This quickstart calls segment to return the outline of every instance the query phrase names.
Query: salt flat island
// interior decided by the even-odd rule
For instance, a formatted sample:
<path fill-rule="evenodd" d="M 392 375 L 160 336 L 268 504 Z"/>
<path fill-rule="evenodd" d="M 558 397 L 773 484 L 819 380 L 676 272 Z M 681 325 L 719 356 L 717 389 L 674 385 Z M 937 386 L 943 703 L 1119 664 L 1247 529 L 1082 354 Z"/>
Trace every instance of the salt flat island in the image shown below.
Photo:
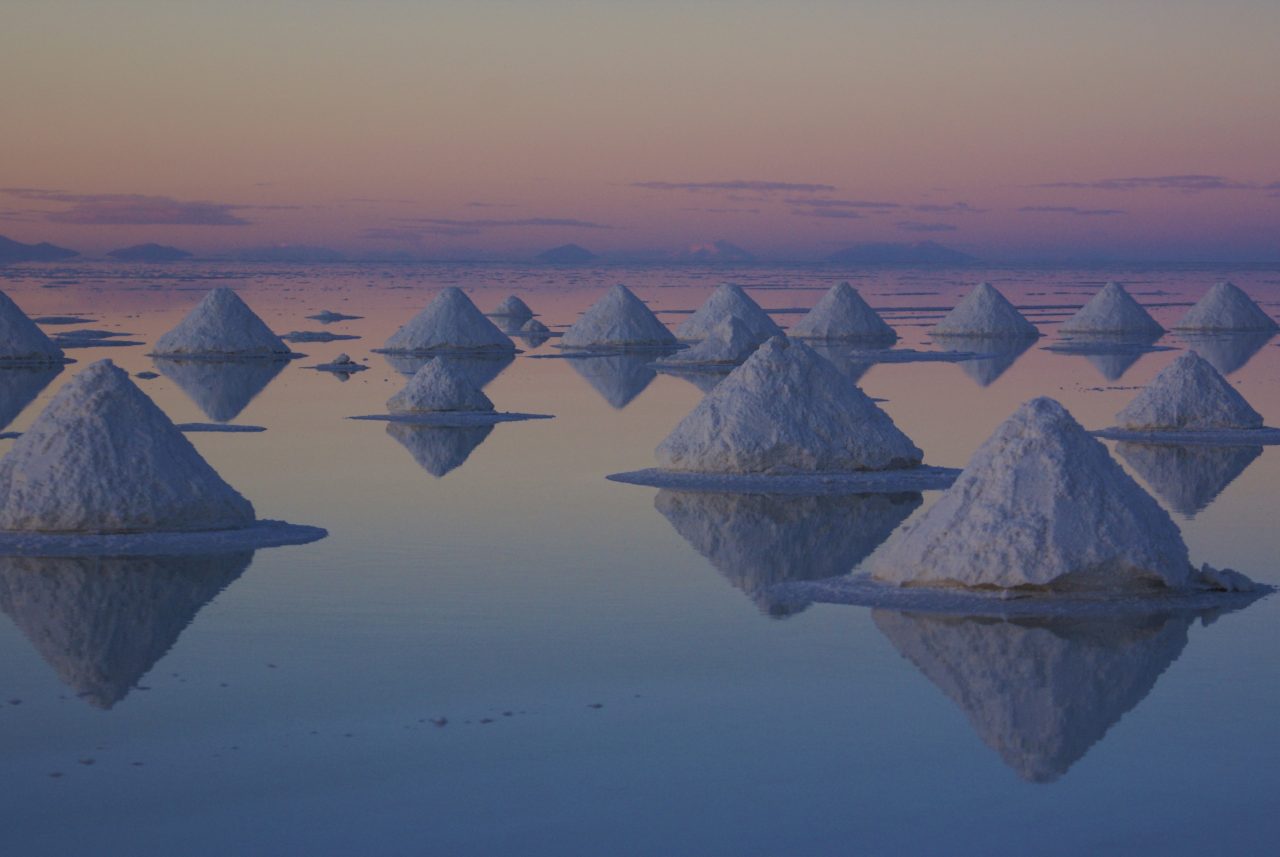
<path fill-rule="evenodd" d="M 452 361 L 443 357 L 437 357 L 424 364 L 402 389 L 387 401 L 388 414 L 359 416 L 352 419 L 385 421 L 426 425 L 463 427 L 533 419 L 550 419 L 550 415 L 498 412 L 489 397 L 464 373 L 455 368 Z"/>

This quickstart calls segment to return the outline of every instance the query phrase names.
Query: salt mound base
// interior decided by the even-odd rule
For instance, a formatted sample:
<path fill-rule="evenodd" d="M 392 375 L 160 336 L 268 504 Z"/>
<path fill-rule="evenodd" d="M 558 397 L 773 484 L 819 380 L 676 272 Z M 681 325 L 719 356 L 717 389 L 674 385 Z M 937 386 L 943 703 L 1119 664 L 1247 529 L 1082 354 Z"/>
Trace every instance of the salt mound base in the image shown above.
<path fill-rule="evenodd" d="M 465 293 L 455 287 L 447 287 L 430 304 L 389 338 L 382 350 L 389 352 L 475 351 L 514 352 L 514 343 L 486 317 L 480 311 Z"/>
<path fill-rule="evenodd" d="M 1230 282 L 1219 282 L 1172 327 L 1176 330 L 1183 330 L 1207 332 L 1214 331 L 1276 331 L 1280 326 L 1243 291 Z"/>
<path fill-rule="evenodd" d="M 1192 350 L 1181 355 L 1168 366 L 1117 415 L 1117 426 L 1128 430 L 1151 431 L 1171 430 L 1186 431 L 1207 431 L 1225 429 L 1254 429 L 1263 427 L 1263 418 L 1209 363 Z"/>
<path fill-rule="evenodd" d="M 759 341 L 745 322 L 734 316 L 727 316 L 714 326 L 708 336 L 689 348 L 675 353 L 659 361 L 657 365 L 675 368 L 689 368 L 697 366 L 730 366 L 745 361 L 758 347 Z"/>
<path fill-rule="evenodd" d="M 62 350 L 4 293 L 0 291 L 0 365 L 18 365 L 64 363 L 66 359 Z"/>
<path fill-rule="evenodd" d="M 453 370 L 448 362 L 440 358 L 436 358 L 423 365 L 403 389 L 388 400 L 387 405 L 392 414 L 408 414 L 442 412 L 494 412 L 494 406 L 491 400 L 462 374 Z"/>
<path fill-rule="evenodd" d="M 792 338 L 831 340 L 897 340 L 897 334 L 866 302 L 848 282 L 842 282 L 828 291 L 802 319 L 790 329 L 789 334 Z"/>
<path fill-rule="evenodd" d="M 872 577 L 900 585 L 1117 590 L 1153 586 L 1184 587 L 1192 582 L 1192 567 L 1180 532 L 1167 513 L 1111 457 L 1103 445 L 1088 434 L 1058 402 L 1043 396 L 1025 403 L 983 443 L 952 487 L 916 522 L 896 534 L 868 564 Z"/>
<path fill-rule="evenodd" d="M 56 394 L 48 406 L 0 462 L 0 530 L 54 533 L 121 533 L 217 530 L 250 526 L 255 520 L 253 505 L 219 477 L 165 414 L 112 362 L 104 359 L 85 368 Z"/>
<path fill-rule="evenodd" d="M 521 299 L 514 294 L 504 299 L 495 310 L 488 314 L 491 316 L 500 317 L 521 321 L 531 319 L 534 314 L 531 308 Z"/>
<path fill-rule="evenodd" d="M 1034 338 L 1040 335 L 1036 327 L 1024 317 L 1002 294 L 986 282 L 980 284 L 931 329 L 931 336 L 957 336 L 1003 338 Z"/>
<path fill-rule="evenodd" d="M 911 467 L 920 463 L 924 454 L 869 397 L 843 377 L 837 369 L 804 344 L 774 336 L 701 401 L 656 449 L 660 466 L 668 470 L 739 474 L 879 470 Z"/>
<path fill-rule="evenodd" d="M 625 286 L 615 285 L 589 308 L 581 316 L 565 333 L 560 342 L 561 347 L 570 349 L 674 347 L 677 343 L 675 336 L 660 322 L 649 308 Z"/>
<path fill-rule="evenodd" d="M 1059 333 L 1118 334 L 1160 334 L 1165 331 L 1152 317 L 1119 283 L 1109 282 L 1074 315 L 1060 326 Z"/>
<path fill-rule="evenodd" d="M 737 318 L 747 327 L 757 343 L 782 333 L 781 329 L 769 316 L 741 287 L 731 284 L 721 284 L 712 294 L 676 331 L 677 338 L 687 341 L 697 341 L 710 336 L 719 323 L 729 317 Z"/>
<path fill-rule="evenodd" d="M 290 349 L 244 302 L 232 289 L 219 287 L 209 292 L 193 310 L 176 326 L 157 340 L 153 353 L 158 356 L 185 357 L 279 357 L 291 355 Z"/>
<path fill-rule="evenodd" d="M 366 370 L 368 367 L 355 361 L 347 353 L 341 353 L 328 362 L 316 365 L 312 368 L 345 376 L 357 372 Z"/>

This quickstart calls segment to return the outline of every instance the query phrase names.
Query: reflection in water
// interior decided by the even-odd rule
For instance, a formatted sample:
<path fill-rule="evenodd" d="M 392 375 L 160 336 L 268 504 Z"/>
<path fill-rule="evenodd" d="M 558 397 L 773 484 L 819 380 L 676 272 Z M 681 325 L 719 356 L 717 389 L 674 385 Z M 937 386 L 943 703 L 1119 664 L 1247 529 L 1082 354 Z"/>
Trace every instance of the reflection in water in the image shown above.
<path fill-rule="evenodd" d="M 288 364 L 288 359 L 186 360 L 156 357 L 152 359 L 158 370 L 177 385 L 212 421 L 225 422 L 235 419 L 247 406 Z"/>
<path fill-rule="evenodd" d="M 389 422 L 385 431 L 407 449 L 422 468 L 435 477 L 442 477 L 462 465 L 476 448 L 489 436 L 493 429 L 493 425 L 453 427 L 421 425 L 399 422 Z"/>
<path fill-rule="evenodd" d="M 868 350 L 889 350 L 891 344 L 871 344 L 865 345 L 845 344 L 817 341 L 806 342 L 813 350 L 833 364 L 839 372 L 856 385 L 873 364 L 865 359 L 856 359 L 860 355 L 865 355 Z"/>
<path fill-rule="evenodd" d="M 709 371 L 681 372 L 664 369 L 662 374 L 681 379 L 692 385 L 704 394 L 710 393 L 728 376 L 729 372 L 713 372 Z"/>
<path fill-rule="evenodd" d="M 508 331 L 504 329 L 504 332 L 514 337 L 523 345 L 530 349 L 534 349 L 539 347 L 547 342 L 552 338 L 550 332 L 523 332 L 518 330 L 512 331 Z"/>
<path fill-rule="evenodd" d="M 771 599 L 769 587 L 789 581 L 822 579 L 846 574 L 882 543 L 923 501 L 920 493 L 819 496 L 794 496 L 676 491 L 663 488 L 655 497 L 655 508 L 667 518 L 677 532 L 736 587 L 748 595 L 766 613 L 783 616 L 807 607 Z"/>
<path fill-rule="evenodd" d="M 211 555 L 138 557 L 0 557 L 0 606 L 65 684 L 96 707 L 107 709 L 118 703 L 167 652 L 203 606 L 234 581 L 251 565 L 253 551 Z"/>
<path fill-rule="evenodd" d="M 1264 451 L 1260 446 L 1223 446 L 1204 444 L 1187 445 L 1121 442 L 1116 445 L 1116 451 L 1137 474 L 1173 511 L 1191 517 L 1203 510 Z"/>
<path fill-rule="evenodd" d="M 1062 354 L 1084 356 L 1106 380 L 1113 382 L 1119 380 L 1162 337 L 1162 333 L 1149 334 L 1107 335 L 1074 334 L 1068 339 L 1050 346 L 1047 350 Z"/>
<path fill-rule="evenodd" d="M 515 359 L 513 354 L 500 354 L 498 355 L 469 356 L 441 355 L 441 359 L 446 359 L 452 367 L 475 386 L 482 389 L 498 377 Z M 432 355 L 390 354 L 385 353 L 381 355 L 396 372 L 407 377 L 413 377 L 422 366 L 436 357 Z"/>
<path fill-rule="evenodd" d="M 63 369 L 62 363 L 49 366 L 13 368 L 0 368 L 0 429 L 5 428 L 17 418 L 20 414 L 48 385 Z"/>
<path fill-rule="evenodd" d="M 980 352 L 992 356 L 963 361 L 957 363 L 967 375 L 981 387 L 987 387 L 1004 374 L 1037 341 L 1032 338 L 1017 338 L 1013 339 L 986 337 L 947 336 L 937 338 L 936 343 L 942 350 L 957 352 Z"/>
<path fill-rule="evenodd" d="M 1189 348 L 1196 351 L 1218 370 L 1221 374 L 1226 375 L 1241 369 L 1276 334 L 1268 331 L 1255 331 L 1223 334 L 1195 334 L 1183 332 L 1175 335 Z"/>
<path fill-rule="evenodd" d="M 650 385 L 656 374 L 649 364 L 670 352 L 649 351 L 575 358 L 567 361 L 614 409 L 623 409 Z"/>

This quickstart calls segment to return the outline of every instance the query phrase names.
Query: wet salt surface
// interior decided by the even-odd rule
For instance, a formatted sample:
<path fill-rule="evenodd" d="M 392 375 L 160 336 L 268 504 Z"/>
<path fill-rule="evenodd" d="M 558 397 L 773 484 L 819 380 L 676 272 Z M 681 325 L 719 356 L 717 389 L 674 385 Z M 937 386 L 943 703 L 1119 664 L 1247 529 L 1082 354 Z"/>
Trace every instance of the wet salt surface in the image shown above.
<path fill-rule="evenodd" d="M 236 286 L 275 332 L 303 329 L 321 309 L 365 316 L 342 324 L 359 341 L 307 346 L 314 366 L 346 352 L 371 368 L 342 385 L 296 362 L 255 372 L 211 363 L 149 380 L 144 388 L 177 423 L 209 419 L 203 408 L 270 431 L 240 436 L 187 435 L 227 480 L 254 502 L 261 516 L 328 528 L 329 537 L 303 546 L 84 561 L 66 557 L 0 557 L 0 748 L 6 851 L 37 854 L 414 853 L 826 854 L 955 852 L 958 840 L 974 853 L 1267 853 L 1279 832 L 1280 743 L 1260 727 L 1280 715 L 1280 680 L 1271 664 L 1280 642 L 1280 597 L 1266 597 L 1241 609 L 1082 618 L 937 616 L 794 599 L 789 585 L 858 562 L 874 541 L 934 503 L 937 491 L 857 499 L 657 491 L 607 482 L 607 474 L 653 466 L 653 448 L 702 396 L 690 382 L 652 372 L 653 353 L 573 360 L 531 360 L 554 346 L 475 367 L 498 410 L 555 413 L 558 419 L 479 427 L 370 426 L 343 417 L 380 411 L 405 378 L 371 351 L 446 284 L 465 287 L 485 309 L 516 291 L 560 330 L 609 285 L 624 281 L 657 310 L 697 307 L 725 275 L 699 268 L 570 270 L 484 266 L 222 266 L 179 263 L 161 272 L 120 264 L 6 268 L 0 286 L 33 317 L 95 307 L 94 326 L 129 331 L 152 346 L 214 282 Z M 841 364 L 934 462 L 959 465 L 1021 401 L 1041 393 L 1059 398 L 1088 429 L 1101 428 L 1186 345 L 1174 335 L 1156 343 L 1174 348 L 1102 363 L 1048 351 L 1056 328 L 1110 276 L 1123 281 L 1168 326 L 1216 280 L 1231 279 L 1275 312 L 1275 271 L 838 271 L 735 268 L 731 276 L 767 308 L 806 306 L 846 278 L 904 335 L 901 347 L 929 350 L 927 323 L 982 278 L 991 281 L 1047 333 L 1024 351 L 955 363 Z M 1266 446 L 1184 451 L 1108 443 L 1120 462 L 1174 514 L 1195 559 L 1280 584 L 1274 520 L 1280 453 Z M 1271 425 L 1280 425 L 1280 350 L 1243 338 L 1214 342 L 1219 368 Z M 144 349 L 86 350 L 33 396 L 27 377 L 0 371 L 0 397 L 21 411 L 4 430 L 21 431 L 70 376 L 105 355 L 132 373 L 158 369 Z M 1053 318 L 1025 308 L 1053 302 Z"/>

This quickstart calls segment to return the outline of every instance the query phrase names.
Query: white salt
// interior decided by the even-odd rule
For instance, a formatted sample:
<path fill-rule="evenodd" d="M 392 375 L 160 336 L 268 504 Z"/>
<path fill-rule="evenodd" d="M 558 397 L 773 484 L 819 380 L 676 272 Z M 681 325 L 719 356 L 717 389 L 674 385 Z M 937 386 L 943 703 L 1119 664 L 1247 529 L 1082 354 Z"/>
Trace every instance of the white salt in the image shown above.
<path fill-rule="evenodd" d="M 1243 291 L 1230 282 L 1221 282 L 1216 284 L 1172 327 L 1176 330 L 1209 331 L 1274 331 L 1278 329 L 1277 323 Z"/>
<path fill-rule="evenodd" d="M 1118 334 L 1159 334 L 1165 331 L 1146 310 L 1117 282 L 1108 282 L 1097 294 L 1059 328 L 1060 333 Z"/>
<path fill-rule="evenodd" d="M 848 282 L 842 282 L 829 290 L 804 317 L 789 330 L 789 335 L 794 338 L 829 340 L 897 340 L 897 334 L 866 302 Z"/>
<path fill-rule="evenodd" d="M 676 339 L 648 307 L 625 286 L 615 285 L 589 308 L 580 317 L 565 333 L 560 342 L 561 348 L 584 349 L 618 347 L 659 347 L 676 345 Z"/>
<path fill-rule="evenodd" d="M 931 331 L 932 336 L 957 336 L 1007 338 L 1034 338 L 1040 335 L 1035 326 L 1025 318 L 1002 294 L 986 282 L 980 284 L 951 310 Z"/>
<path fill-rule="evenodd" d="M 515 348 L 513 342 L 486 317 L 480 311 L 465 293 L 455 287 L 447 287 L 425 309 L 404 325 L 385 342 L 384 349 L 390 352 L 476 351 L 513 352 Z"/>
<path fill-rule="evenodd" d="M 759 342 L 746 323 L 734 316 L 727 316 L 714 326 L 708 336 L 689 348 L 675 353 L 658 362 L 667 365 L 730 365 L 743 362 L 757 349 Z"/>
<path fill-rule="evenodd" d="M 536 336 L 548 334 L 550 332 L 548 327 L 540 321 L 534 318 L 530 318 L 522 324 L 519 329 L 520 334 L 528 336 Z"/>
<path fill-rule="evenodd" d="M 0 364 L 39 364 L 62 363 L 65 359 L 63 352 L 6 294 L 0 291 Z"/>
<path fill-rule="evenodd" d="M 758 343 L 783 332 L 769 316 L 741 287 L 731 284 L 721 284 L 697 311 L 678 327 L 676 332 L 677 338 L 687 341 L 697 341 L 709 336 L 718 323 L 728 317 L 735 317 L 745 324 Z"/>
<path fill-rule="evenodd" d="M 1230 383 L 1225 380 L 1210 363 L 1193 351 L 1186 351 L 1170 364 L 1117 415 L 1117 425 L 1123 429 L 1152 431 L 1169 430 L 1187 431 L 1261 428 L 1264 420 Z"/>
<path fill-rule="evenodd" d="M 290 349 L 244 302 L 232 289 L 219 287 L 209 292 L 202 300 L 180 323 L 157 340 L 153 353 L 160 356 L 212 356 L 263 357 L 290 355 Z"/>
<path fill-rule="evenodd" d="M 454 369 L 449 362 L 441 358 L 435 358 L 422 366 L 402 390 L 388 400 L 387 405 L 392 414 L 404 414 L 442 412 L 494 412 L 494 406 L 490 399 L 462 373 Z"/>
<path fill-rule="evenodd" d="M 534 314 L 531 308 L 519 297 L 512 295 L 504 299 L 490 315 L 515 320 L 531 319 Z"/>

